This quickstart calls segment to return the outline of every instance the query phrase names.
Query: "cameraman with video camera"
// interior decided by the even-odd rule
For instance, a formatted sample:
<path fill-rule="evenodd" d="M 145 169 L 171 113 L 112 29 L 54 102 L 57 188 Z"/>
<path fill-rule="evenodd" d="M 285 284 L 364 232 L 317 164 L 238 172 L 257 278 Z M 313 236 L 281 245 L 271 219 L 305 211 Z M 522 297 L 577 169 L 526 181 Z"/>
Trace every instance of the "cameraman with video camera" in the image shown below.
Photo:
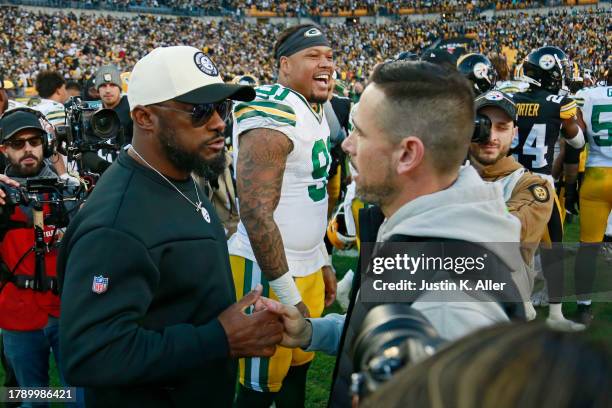
<path fill-rule="evenodd" d="M 497 183 L 502 186 L 505 201 L 510 213 L 521 221 L 521 254 L 533 283 L 534 274 L 534 254 L 546 229 L 552 211 L 553 199 L 546 180 L 526 169 L 512 157 L 508 155 L 512 141 L 517 135 L 517 108 L 509 96 L 499 91 L 491 90 L 477 97 L 475 101 L 476 116 L 474 133 L 469 152 L 470 163 L 485 181 Z M 528 320 L 535 318 L 535 310 L 530 302 L 526 302 L 526 311 Z M 565 326 L 574 326 L 568 320 Z"/>
<path fill-rule="evenodd" d="M 127 95 L 122 95 L 122 84 L 121 73 L 115 66 L 107 65 L 98 69 L 95 74 L 95 86 L 99 94 L 104 108 L 111 109 L 115 111 L 121 123 L 122 131 L 118 138 L 117 143 L 122 147 L 132 142 L 133 132 L 133 123 L 130 112 Z"/>
<path fill-rule="evenodd" d="M 5 174 L 0 176 L 1 187 L 0 198 L 0 326 L 2 330 L 5 356 L 14 371 L 19 387 L 49 387 L 49 352 L 52 348 L 57 363 L 58 355 L 60 301 L 57 290 L 56 269 L 57 248 L 69 219 L 79 204 L 78 197 L 80 189 L 80 182 L 66 174 L 59 176 L 51 165 L 45 159 L 53 154 L 52 137 L 45 129 L 46 118 L 40 112 L 27 108 L 18 108 L 5 113 L 0 119 L 0 150 L 9 162 Z M 23 407 L 30 407 L 32 403 L 24 402 Z M 60 369 L 60 382 L 65 383 Z"/>

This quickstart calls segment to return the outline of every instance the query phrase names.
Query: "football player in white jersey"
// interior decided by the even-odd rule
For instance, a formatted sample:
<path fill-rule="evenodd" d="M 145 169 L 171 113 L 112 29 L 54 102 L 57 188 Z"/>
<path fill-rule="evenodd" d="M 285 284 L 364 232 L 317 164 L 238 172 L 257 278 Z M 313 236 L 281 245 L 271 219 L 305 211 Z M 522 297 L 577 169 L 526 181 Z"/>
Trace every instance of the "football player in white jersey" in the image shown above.
<path fill-rule="evenodd" d="M 238 300 L 258 284 L 263 284 L 263 295 L 297 307 L 306 316 L 320 316 L 326 303 L 332 304 L 335 293 L 335 275 L 327 266 L 329 262 L 324 242 L 327 219 L 328 199 L 326 187 L 330 163 L 329 144 L 330 131 L 322 106 L 327 99 L 334 66 L 332 49 L 326 37 L 317 25 L 305 24 L 288 28 L 279 35 L 274 51 L 278 70 L 278 84 L 256 87 L 256 100 L 234 106 L 233 140 L 240 219 L 237 231 L 229 240 L 230 261 Z M 274 401 L 277 408 L 304 406 L 306 372 L 315 354 L 279 347 L 272 358 L 240 359 L 240 385 L 237 401 L 237 407 L 269 407 Z"/>
<path fill-rule="evenodd" d="M 32 108 L 39 111 L 44 114 L 49 121 L 54 126 L 65 125 L 65 114 L 64 103 L 68 100 L 69 96 L 66 90 L 66 83 L 64 79 L 58 72 L 52 71 L 43 71 L 36 77 L 36 89 L 41 99 L 40 103 Z"/>
<path fill-rule="evenodd" d="M 66 82 L 60 73 L 55 71 L 43 71 L 38 74 L 35 83 L 37 92 L 41 99 L 39 103 L 32 108 L 42 113 L 53 127 L 64 125 L 66 121 L 66 116 L 64 104 L 69 98 L 66 88 Z M 61 174 L 67 172 L 67 157 L 56 153 L 48 159 Z"/>
<path fill-rule="evenodd" d="M 577 98 L 582 102 L 582 114 L 579 119 L 586 130 L 589 149 L 584 180 L 580 190 L 580 239 L 581 243 L 592 244 L 602 242 L 607 228 L 608 219 L 612 210 L 612 66 L 608 69 L 605 85 L 580 90 L 577 94 Z M 596 261 L 599 248 L 595 245 L 581 245 L 576 258 L 576 270 L 575 270 L 579 317 L 581 321 L 588 324 L 592 320 L 591 305 L 589 294 L 592 292 L 596 269 Z"/>

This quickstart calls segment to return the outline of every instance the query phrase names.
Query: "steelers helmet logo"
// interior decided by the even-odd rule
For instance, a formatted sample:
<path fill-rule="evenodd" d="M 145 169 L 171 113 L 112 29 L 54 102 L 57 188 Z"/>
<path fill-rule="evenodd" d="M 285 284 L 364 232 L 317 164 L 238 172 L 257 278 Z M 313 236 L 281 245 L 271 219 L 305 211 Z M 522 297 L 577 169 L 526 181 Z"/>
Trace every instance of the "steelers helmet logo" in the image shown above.
<path fill-rule="evenodd" d="M 194 55 L 194 62 L 198 69 L 207 75 L 212 76 L 218 76 L 219 72 L 215 65 L 210 58 L 203 53 L 199 52 Z"/>
<path fill-rule="evenodd" d="M 536 201 L 541 202 L 547 202 L 549 199 L 549 192 L 544 186 L 535 184 L 529 187 Z"/>
<path fill-rule="evenodd" d="M 492 101 L 499 101 L 503 99 L 504 98 L 501 92 L 497 91 L 489 91 L 485 96 L 486 99 Z"/>
<path fill-rule="evenodd" d="M 553 55 L 549 54 L 544 54 L 539 60 L 539 65 L 542 69 L 546 70 L 550 70 L 555 64 L 555 59 Z"/>
<path fill-rule="evenodd" d="M 321 31 L 317 28 L 311 28 L 304 33 L 304 37 L 314 37 L 323 35 Z"/>
<path fill-rule="evenodd" d="M 474 76 L 478 79 L 484 79 L 487 77 L 488 71 L 488 66 L 483 63 L 480 62 L 475 64 L 473 70 Z"/>

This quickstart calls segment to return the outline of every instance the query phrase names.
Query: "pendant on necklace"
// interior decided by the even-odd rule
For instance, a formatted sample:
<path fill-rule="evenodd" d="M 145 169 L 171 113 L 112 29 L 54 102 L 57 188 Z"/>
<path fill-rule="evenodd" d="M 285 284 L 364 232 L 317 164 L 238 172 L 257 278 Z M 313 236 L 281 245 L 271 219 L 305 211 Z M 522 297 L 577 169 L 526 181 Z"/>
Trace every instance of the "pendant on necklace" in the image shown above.
<path fill-rule="evenodd" d="M 203 207 L 202 202 L 198 202 L 196 207 L 196 211 L 202 212 L 201 213 L 204 219 L 207 223 L 211 223 L 210 216 L 207 210 Z"/>

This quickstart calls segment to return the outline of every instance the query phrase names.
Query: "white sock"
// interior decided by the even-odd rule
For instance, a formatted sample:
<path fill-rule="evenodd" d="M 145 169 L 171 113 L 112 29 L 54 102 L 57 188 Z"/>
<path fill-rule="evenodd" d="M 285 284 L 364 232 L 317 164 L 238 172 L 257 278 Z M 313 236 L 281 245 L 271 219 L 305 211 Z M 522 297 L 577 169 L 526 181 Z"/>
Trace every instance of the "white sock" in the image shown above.
<path fill-rule="evenodd" d="M 524 305 L 526 316 L 527 321 L 531 321 L 535 319 L 537 315 L 537 313 L 534 307 L 530 301 L 526 301 L 528 302 L 524 302 Z"/>
<path fill-rule="evenodd" d="M 588 300 L 578 300 L 577 303 L 579 305 L 584 305 L 589 306 L 591 305 L 591 301 L 590 299 Z"/>
<path fill-rule="evenodd" d="M 565 318 L 562 311 L 562 304 L 560 303 L 557 303 L 553 304 L 549 304 L 549 317 L 550 319 L 559 320 L 565 320 Z"/>

